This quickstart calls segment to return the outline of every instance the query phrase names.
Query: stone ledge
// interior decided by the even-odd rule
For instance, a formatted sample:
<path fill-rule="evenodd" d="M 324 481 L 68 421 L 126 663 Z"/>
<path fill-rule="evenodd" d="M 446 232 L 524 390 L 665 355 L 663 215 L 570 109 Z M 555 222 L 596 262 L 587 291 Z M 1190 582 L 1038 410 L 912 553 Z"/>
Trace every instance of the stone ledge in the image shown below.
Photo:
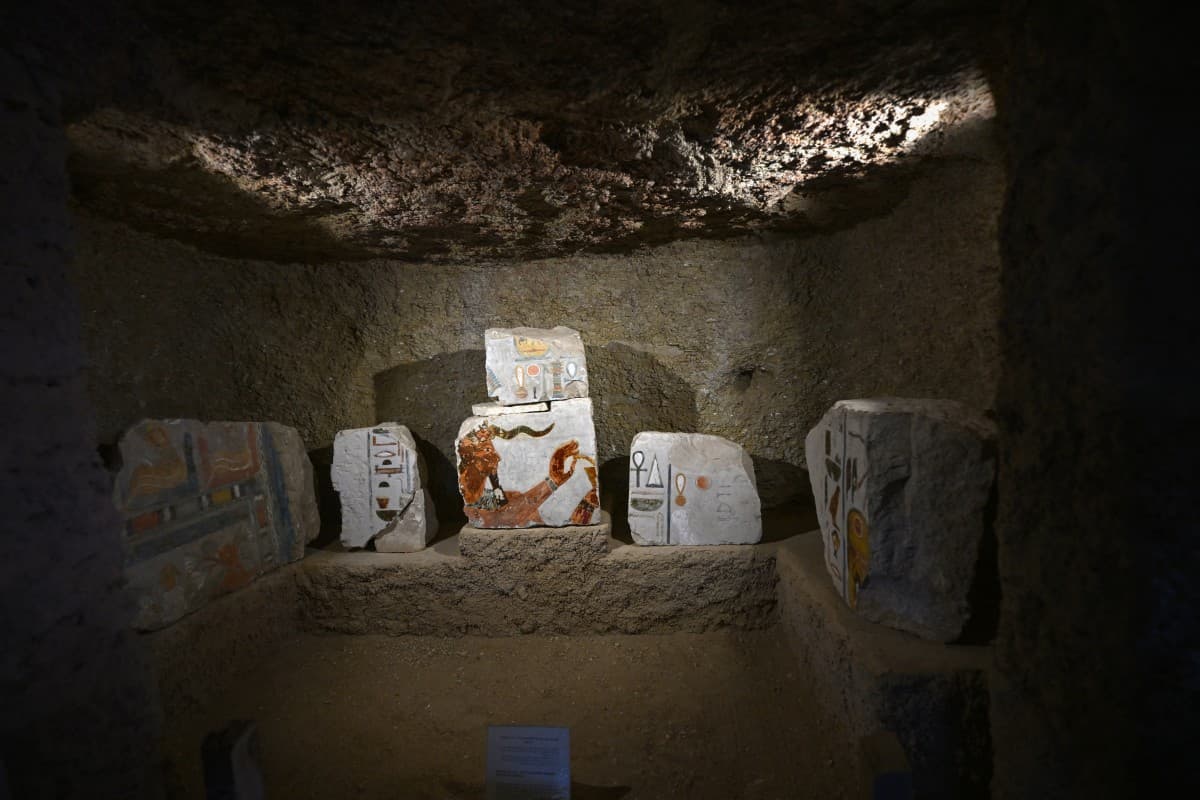
<path fill-rule="evenodd" d="M 410 554 L 312 552 L 297 568 L 301 614 L 307 629 L 327 632 L 449 636 L 460 635 L 506 636 L 538 632 L 560 634 L 701 632 L 722 627 L 759 628 L 775 624 L 775 557 L 770 547 L 649 548 L 615 545 L 603 524 L 581 535 L 577 529 L 538 529 L 522 531 L 468 532 L 466 542 L 456 537 L 427 550 Z M 528 548 L 530 537 L 541 545 Z M 463 549 L 472 555 L 454 555 Z"/>
<path fill-rule="evenodd" d="M 990 647 L 947 645 L 924 641 L 910 635 L 868 622 L 855 615 L 834 591 L 823 564 L 823 548 L 819 530 L 779 543 L 776 552 L 780 620 L 800 660 L 830 711 L 841 716 L 854 734 L 863 737 L 889 730 L 897 735 L 912 766 L 916 796 L 933 798 L 986 797 L 991 776 L 991 751 L 988 715 L 988 670 L 991 660 Z"/>
<path fill-rule="evenodd" d="M 146 651 L 157 681 L 157 688 L 164 715 L 168 718 L 205 705 L 228 686 L 238 674 L 254 667 L 267 655 L 300 631 L 295 575 L 299 565 L 291 563 L 237 591 L 220 597 L 162 630 L 140 634 L 139 641 Z"/>

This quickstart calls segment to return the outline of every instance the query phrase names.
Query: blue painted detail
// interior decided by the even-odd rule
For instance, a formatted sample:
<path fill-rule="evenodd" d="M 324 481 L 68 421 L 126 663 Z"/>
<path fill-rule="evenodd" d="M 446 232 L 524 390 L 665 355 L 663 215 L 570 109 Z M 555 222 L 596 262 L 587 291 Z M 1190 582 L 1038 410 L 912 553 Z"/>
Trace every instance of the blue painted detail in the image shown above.
<path fill-rule="evenodd" d="M 208 535 L 240 523 L 253 521 L 253 497 L 247 497 L 211 510 L 200 517 L 187 520 L 185 524 L 157 529 L 127 544 L 125 565 L 131 566 L 171 550 L 191 543 Z"/>
<path fill-rule="evenodd" d="M 284 481 L 282 465 L 270 432 L 266 426 L 259 426 L 261 437 L 262 451 L 266 457 L 267 474 L 270 487 L 270 494 L 276 510 L 274 530 L 275 530 L 279 563 L 287 563 L 293 560 L 292 554 L 296 538 L 296 533 L 290 510 L 290 506 Z"/>
<path fill-rule="evenodd" d="M 183 497 L 178 501 L 146 506 L 135 513 L 126 513 L 126 538 L 139 540 L 152 538 L 177 528 L 190 526 L 193 520 L 207 512 L 201 500 L 211 496 L 211 492 Z M 171 510 L 172 518 L 152 528 L 139 532 L 133 530 L 131 520 L 149 511 L 164 511 Z M 244 497 L 262 493 L 259 487 L 259 478 L 224 486 L 215 491 L 239 489 L 237 497 Z"/>

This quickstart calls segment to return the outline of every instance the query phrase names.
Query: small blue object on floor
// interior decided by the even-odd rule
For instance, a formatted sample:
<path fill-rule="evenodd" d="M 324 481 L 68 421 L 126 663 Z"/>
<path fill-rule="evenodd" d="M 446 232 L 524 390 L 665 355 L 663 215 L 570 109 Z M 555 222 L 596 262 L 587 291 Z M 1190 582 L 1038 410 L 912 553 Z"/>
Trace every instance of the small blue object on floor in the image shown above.
<path fill-rule="evenodd" d="M 570 800 L 570 761 L 569 728 L 540 726 L 490 725 L 487 732 L 486 800 Z"/>

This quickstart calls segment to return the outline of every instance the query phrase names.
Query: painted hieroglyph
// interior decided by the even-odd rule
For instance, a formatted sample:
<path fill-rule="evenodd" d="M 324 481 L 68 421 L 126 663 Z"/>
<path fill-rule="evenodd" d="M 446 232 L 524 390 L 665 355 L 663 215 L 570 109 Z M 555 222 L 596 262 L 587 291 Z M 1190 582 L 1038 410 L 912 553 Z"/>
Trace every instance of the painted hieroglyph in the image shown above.
<path fill-rule="evenodd" d="M 761 540 L 761 509 L 752 461 L 742 447 L 722 437 L 690 433 L 643 432 L 636 435 L 631 445 L 628 516 L 631 532 L 636 543 L 646 545 L 694 545 L 753 544 Z"/>
<path fill-rule="evenodd" d="M 469 523 L 480 528 L 515 528 L 539 526 L 589 525 L 599 518 L 599 483 L 591 399 L 581 398 L 552 403 L 548 410 L 527 413 L 469 417 L 461 426 L 456 443 L 459 485 Z"/>
<path fill-rule="evenodd" d="M 810 441 L 819 441 L 819 461 L 814 463 L 810 452 L 808 468 L 816 497 L 817 514 L 823 539 L 826 566 L 839 593 L 852 608 L 857 606 L 858 593 L 869 577 L 870 555 L 870 528 L 869 509 L 866 499 L 871 488 L 867 485 L 868 467 L 862 417 L 851 415 L 836 407 L 809 436 Z"/>
<path fill-rule="evenodd" d="M 215 597 L 246 585 L 263 573 L 303 556 L 305 545 L 318 534 L 319 526 L 312 482 L 312 468 L 297 431 L 274 423 L 228 422 L 204 423 L 192 420 L 144 420 L 125 432 L 119 443 L 122 466 L 115 479 L 114 504 L 123 516 L 127 577 L 138 598 L 137 628 L 160 628 L 201 607 Z"/>
<path fill-rule="evenodd" d="M 588 397 L 588 374 L 582 338 L 578 332 L 563 326 L 548 329 L 522 327 L 502 329 L 486 329 L 485 334 L 485 357 L 488 395 L 505 406 Z"/>
<path fill-rule="evenodd" d="M 342 511 L 341 541 L 346 547 L 361 548 L 375 540 L 377 551 L 408 552 L 421 549 L 436 535 L 436 516 L 425 485 L 424 465 L 413 436 L 407 427 L 391 422 L 368 427 L 340 431 L 335 438 L 331 476 L 334 489 L 338 492 Z"/>
<path fill-rule="evenodd" d="M 864 618 L 937 641 L 950 641 L 959 636 L 971 615 L 980 554 L 989 524 L 995 473 L 995 425 L 982 413 L 950 400 L 883 397 L 837 401 L 806 437 L 806 457 L 823 540 L 825 562 L 835 587 L 849 606 Z"/>

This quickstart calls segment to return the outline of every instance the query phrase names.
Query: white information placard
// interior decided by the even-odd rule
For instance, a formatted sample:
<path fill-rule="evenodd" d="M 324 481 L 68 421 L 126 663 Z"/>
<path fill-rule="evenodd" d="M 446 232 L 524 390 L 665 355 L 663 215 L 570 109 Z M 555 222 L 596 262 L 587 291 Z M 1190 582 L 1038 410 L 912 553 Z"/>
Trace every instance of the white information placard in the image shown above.
<path fill-rule="evenodd" d="M 494 725 L 488 727 L 486 790 L 486 800 L 570 800 L 570 762 L 569 729 L 565 727 Z"/>

